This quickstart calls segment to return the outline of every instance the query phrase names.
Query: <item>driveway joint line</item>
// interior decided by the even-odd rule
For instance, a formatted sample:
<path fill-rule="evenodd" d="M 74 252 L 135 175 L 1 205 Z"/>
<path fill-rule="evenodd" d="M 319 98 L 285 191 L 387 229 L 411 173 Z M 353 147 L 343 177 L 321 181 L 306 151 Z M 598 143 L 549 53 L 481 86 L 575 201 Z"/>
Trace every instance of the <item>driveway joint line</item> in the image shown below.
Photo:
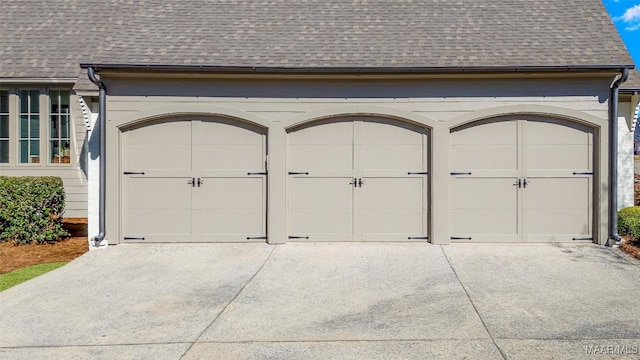
<path fill-rule="evenodd" d="M 180 360 L 185 356 L 204 334 L 217 320 L 226 310 L 238 297 L 243 291 L 253 280 L 264 267 L 269 260 L 272 255 L 277 247 L 275 245 L 264 261 L 254 274 L 251 277 L 224 307 L 214 318 L 204 329 L 196 338 L 181 356 L 179 359 Z"/>
<path fill-rule="evenodd" d="M 444 246 L 440 245 L 441 250 L 446 260 L 467 297 L 469 301 L 477 315 L 490 338 L 494 345 L 500 353 L 502 357 L 506 360 L 508 357 L 496 342 L 494 338 L 481 315 L 480 314 L 475 304 L 471 298 L 469 293 L 466 288 L 462 282 L 445 251 Z"/>

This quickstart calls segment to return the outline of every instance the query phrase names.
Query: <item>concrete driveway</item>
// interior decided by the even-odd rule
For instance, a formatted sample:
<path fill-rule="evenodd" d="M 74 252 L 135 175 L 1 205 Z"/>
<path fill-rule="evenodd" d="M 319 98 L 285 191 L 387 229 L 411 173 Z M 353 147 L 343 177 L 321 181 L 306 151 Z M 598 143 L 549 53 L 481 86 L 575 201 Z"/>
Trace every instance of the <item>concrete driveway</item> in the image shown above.
<path fill-rule="evenodd" d="M 292 244 L 273 246 L 262 244 L 174 244 L 166 245 L 121 245 L 87 254 L 60 269 L 0 293 L 0 359 L 302 359 L 437 359 L 573 359 L 640 358 L 640 264 L 616 250 L 592 245 L 559 246 L 549 245 L 462 245 L 434 246 L 426 244 Z"/>

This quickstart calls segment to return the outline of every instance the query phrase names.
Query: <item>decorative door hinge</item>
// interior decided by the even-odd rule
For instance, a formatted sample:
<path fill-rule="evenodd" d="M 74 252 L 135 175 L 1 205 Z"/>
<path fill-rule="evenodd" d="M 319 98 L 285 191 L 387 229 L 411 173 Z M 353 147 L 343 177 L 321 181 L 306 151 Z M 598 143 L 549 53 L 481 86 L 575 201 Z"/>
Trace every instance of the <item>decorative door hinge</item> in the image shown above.
<path fill-rule="evenodd" d="M 145 175 L 145 172 L 138 172 L 128 171 L 124 171 L 123 175 Z"/>
<path fill-rule="evenodd" d="M 427 236 L 410 236 L 409 235 L 408 240 L 426 240 L 430 238 Z"/>
<path fill-rule="evenodd" d="M 588 240 L 593 241 L 593 237 L 585 237 L 583 238 L 572 238 L 573 241 L 581 241 L 585 240 L 584 241 Z"/>
<path fill-rule="evenodd" d="M 472 240 L 472 238 L 470 237 L 452 237 L 449 239 L 454 240 Z"/>
<path fill-rule="evenodd" d="M 288 172 L 289 175 L 309 175 L 309 172 Z"/>
<path fill-rule="evenodd" d="M 460 175 L 472 175 L 472 173 L 470 172 L 452 172 L 449 174 L 453 176 Z"/>
<path fill-rule="evenodd" d="M 422 172 L 410 172 L 406 173 L 409 175 L 428 175 L 428 172 L 426 171 Z"/>
<path fill-rule="evenodd" d="M 288 239 L 309 239 L 309 236 L 288 236 Z"/>
<path fill-rule="evenodd" d="M 127 240 L 145 240 L 145 238 L 143 237 L 128 237 L 126 236 L 122 239 Z"/>
<path fill-rule="evenodd" d="M 249 176 L 254 175 L 266 175 L 269 173 L 265 172 L 247 172 L 248 177 Z"/>
<path fill-rule="evenodd" d="M 250 236 L 245 238 L 248 240 L 258 240 L 258 239 L 262 240 L 266 240 L 267 238 L 267 236 L 260 236 L 250 237 Z"/>

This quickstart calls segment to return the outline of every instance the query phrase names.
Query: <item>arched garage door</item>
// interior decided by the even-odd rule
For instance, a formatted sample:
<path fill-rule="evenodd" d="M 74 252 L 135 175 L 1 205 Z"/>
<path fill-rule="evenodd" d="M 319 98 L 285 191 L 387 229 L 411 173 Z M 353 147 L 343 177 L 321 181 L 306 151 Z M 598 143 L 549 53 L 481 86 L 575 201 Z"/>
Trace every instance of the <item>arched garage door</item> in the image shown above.
<path fill-rule="evenodd" d="M 202 119 L 176 118 L 129 128 L 122 132 L 122 219 L 124 241 L 167 242 L 220 242 L 261 240 L 266 239 L 266 130 L 243 123 L 224 119 Z"/>
<path fill-rule="evenodd" d="M 341 118 L 321 121 L 294 129 L 288 135 L 289 240 L 327 241 L 426 241 L 428 232 L 428 133 L 426 129 L 398 121 L 374 118 Z"/>
<path fill-rule="evenodd" d="M 568 242 L 578 240 L 592 240 L 593 212 L 593 201 L 594 137 L 593 130 L 585 126 L 562 120 L 534 117 L 517 118 L 503 118 L 480 121 L 454 129 L 451 133 L 451 180 L 452 184 L 451 203 L 452 240 L 498 242 Z"/>

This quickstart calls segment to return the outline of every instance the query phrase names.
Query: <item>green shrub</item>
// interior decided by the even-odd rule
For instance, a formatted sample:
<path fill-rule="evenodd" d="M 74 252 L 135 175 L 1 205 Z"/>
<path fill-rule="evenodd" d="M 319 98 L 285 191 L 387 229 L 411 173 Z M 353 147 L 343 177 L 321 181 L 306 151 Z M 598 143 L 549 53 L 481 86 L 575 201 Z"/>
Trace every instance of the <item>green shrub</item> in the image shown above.
<path fill-rule="evenodd" d="M 640 239 L 640 207 L 634 207 L 629 207 L 622 209 L 618 212 L 618 231 L 620 234 L 624 234 L 632 236 L 637 239 Z"/>
<path fill-rule="evenodd" d="M 62 228 L 62 216 L 65 206 L 65 195 L 62 180 L 57 177 L 0 177 L 0 242 L 11 240 L 16 244 L 40 243 L 57 240 L 68 235 L 67 231 Z"/>

